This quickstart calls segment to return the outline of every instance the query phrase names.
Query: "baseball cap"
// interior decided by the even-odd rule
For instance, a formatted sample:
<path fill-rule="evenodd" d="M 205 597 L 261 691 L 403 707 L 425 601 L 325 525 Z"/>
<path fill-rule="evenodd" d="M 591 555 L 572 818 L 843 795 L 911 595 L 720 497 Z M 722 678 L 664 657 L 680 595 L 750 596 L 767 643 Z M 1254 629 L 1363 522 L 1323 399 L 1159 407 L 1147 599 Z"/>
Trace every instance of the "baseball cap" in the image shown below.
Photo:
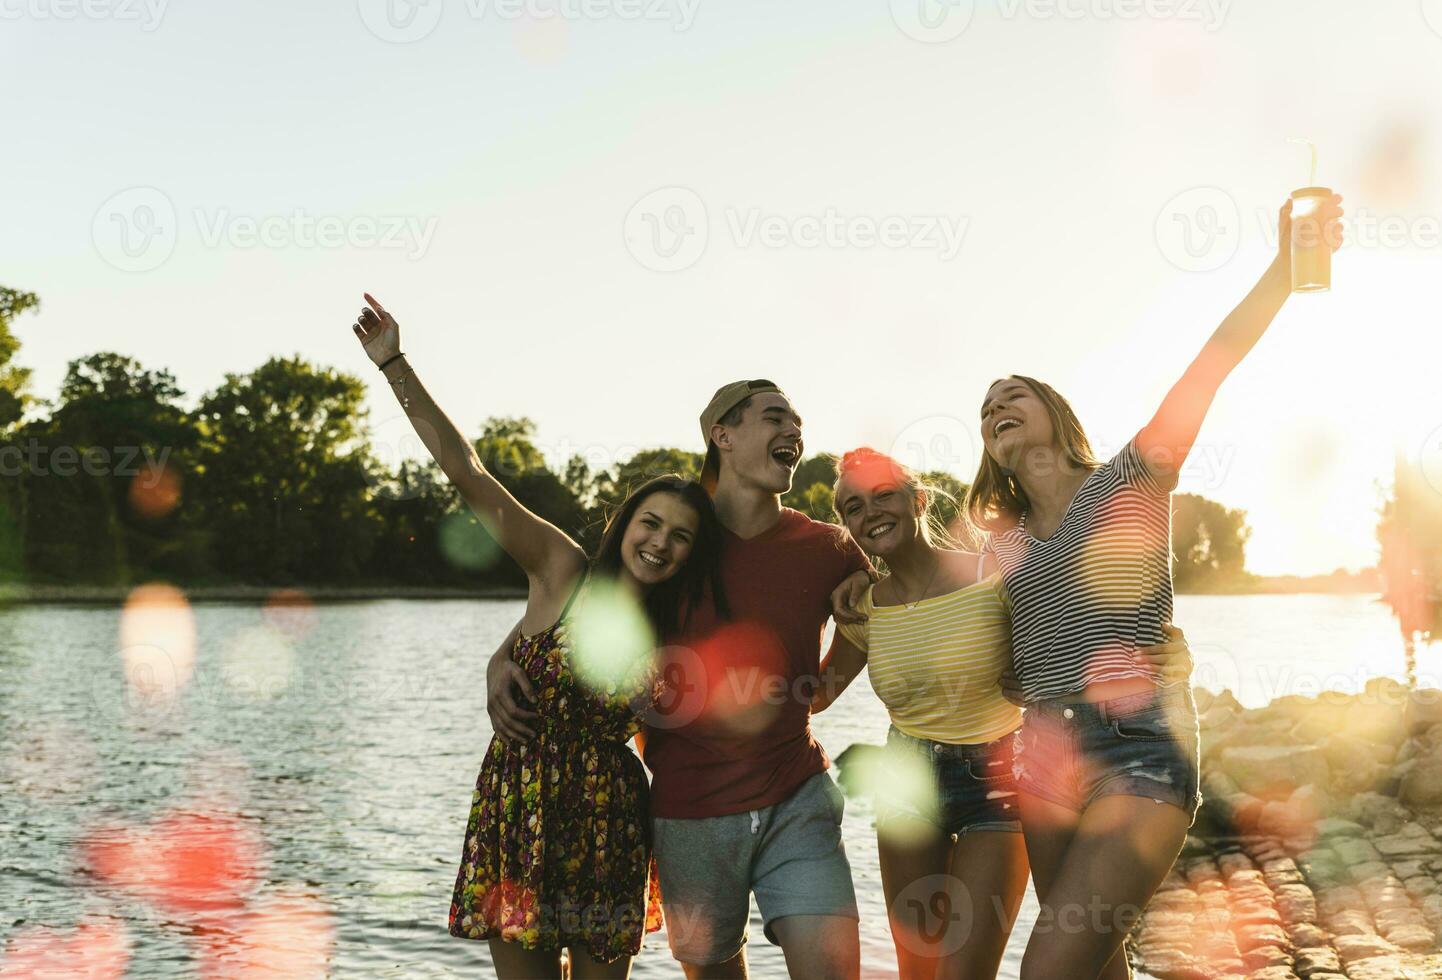
<path fill-rule="evenodd" d="M 725 385 L 718 389 L 700 416 L 700 425 L 707 456 L 701 476 L 701 483 L 709 490 L 714 488 L 719 474 L 719 462 L 711 451 L 710 430 L 730 411 L 743 401 L 757 394 L 772 392 L 785 395 L 779 386 L 767 379 L 736 381 Z"/>

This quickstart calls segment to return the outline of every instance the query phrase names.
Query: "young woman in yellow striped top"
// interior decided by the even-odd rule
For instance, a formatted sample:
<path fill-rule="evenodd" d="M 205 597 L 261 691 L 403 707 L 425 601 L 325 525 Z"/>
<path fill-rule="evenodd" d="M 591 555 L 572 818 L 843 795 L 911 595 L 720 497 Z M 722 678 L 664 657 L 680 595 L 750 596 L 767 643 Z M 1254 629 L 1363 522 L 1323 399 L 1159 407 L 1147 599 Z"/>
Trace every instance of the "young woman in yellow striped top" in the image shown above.
<path fill-rule="evenodd" d="M 957 549 L 930 513 L 931 492 L 907 467 L 871 449 L 857 449 L 841 458 L 835 507 L 848 532 L 868 556 L 884 562 L 887 574 L 867 590 L 857 608 L 865 622 L 840 625 L 824 662 L 813 712 L 824 711 L 865 667 L 892 720 L 875 790 L 880 869 L 902 980 L 995 977 L 1025 886 L 1029 869 L 1012 774 L 1013 737 L 1022 720 L 1021 710 L 1003 695 L 1002 678 L 1012 665 L 1008 600 L 999 575 L 984 555 Z M 1142 652 L 1162 661 L 1186 654 L 1184 640 Z"/>

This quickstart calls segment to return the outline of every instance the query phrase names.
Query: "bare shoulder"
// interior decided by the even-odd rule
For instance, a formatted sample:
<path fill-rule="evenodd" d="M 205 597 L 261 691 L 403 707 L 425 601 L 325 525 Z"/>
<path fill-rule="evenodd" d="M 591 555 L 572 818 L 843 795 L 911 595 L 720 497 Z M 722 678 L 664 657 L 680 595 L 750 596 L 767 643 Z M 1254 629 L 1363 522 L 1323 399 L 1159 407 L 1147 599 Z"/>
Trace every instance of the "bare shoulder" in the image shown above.
<path fill-rule="evenodd" d="M 986 566 L 979 574 L 979 561 L 983 556 L 978 552 L 948 549 L 940 552 L 948 579 L 957 587 L 964 587 L 978 582 L 994 569 Z M 990 561 L 990 556 L 985 560 Z"/>

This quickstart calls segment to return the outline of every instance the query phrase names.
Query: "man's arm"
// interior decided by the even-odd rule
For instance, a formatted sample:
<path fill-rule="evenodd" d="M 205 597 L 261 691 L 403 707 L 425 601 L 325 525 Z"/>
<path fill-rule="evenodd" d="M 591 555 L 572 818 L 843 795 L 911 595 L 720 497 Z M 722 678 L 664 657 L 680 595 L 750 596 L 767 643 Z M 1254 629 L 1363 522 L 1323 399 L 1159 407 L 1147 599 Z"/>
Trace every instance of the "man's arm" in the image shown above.
<path fill-rule="evenodd" d="M 505 742 L 524 742 L 535 736 L 533 725 L 538 716 L 536 712 L 527 708 L 526 704 L 534 704 L 534 690 L 526 674 L 509 655 L 522 631 L 519 621 L 491 657 L 487 667 L 487 710 L 495 734 Z"/>

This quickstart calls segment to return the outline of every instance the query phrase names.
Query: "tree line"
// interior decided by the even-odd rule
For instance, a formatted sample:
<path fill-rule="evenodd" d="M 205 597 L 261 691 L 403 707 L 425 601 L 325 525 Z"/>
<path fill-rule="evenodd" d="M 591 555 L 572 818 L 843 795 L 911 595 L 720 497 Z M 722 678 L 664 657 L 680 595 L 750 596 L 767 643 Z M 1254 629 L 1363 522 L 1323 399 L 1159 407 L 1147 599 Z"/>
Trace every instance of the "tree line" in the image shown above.
<path fill-rule="evenodd" d="M 383 462 L 368 430 L 362 378 L 297 357 L 273 357 L 247 373 L 227 374 L 220 385 L 191 399 L 171 373 L 115 352 L 98 352 L 70 362 L 54 399 L 36 398 L 10 325 L 14 318 L 39 308 L 35 295 L 0 287 L 0 581 L 40 584 L 126 585 L 158 579 L 185 585 L 521 586 L 525 579 L 431 461 Z M 525 417 L 494 417 L 483 422 L 473 444 L 481 461 L 521 502 L 592 550 L 610 513 L 634 486 L 659 472 L 698 476 L 702 454 L 674 448 L 646 449 L 615 465 L 598 468 L 579 455 L 553 468 L 537 446 L 535 424 Z M 1173 543 L 1178 588 L 1227 589 L 1245 583 L 1246 514 L 1186 493 L 1175 499 Z M 834 457 L 822 454 L 803 459 L 784 503 L 821 520 L 833 520 Z M 939 471 L 924 478 L 943 492 L 936 504 L 940 521 L 958 529 L 957 508 L 967 486 Z"/>

